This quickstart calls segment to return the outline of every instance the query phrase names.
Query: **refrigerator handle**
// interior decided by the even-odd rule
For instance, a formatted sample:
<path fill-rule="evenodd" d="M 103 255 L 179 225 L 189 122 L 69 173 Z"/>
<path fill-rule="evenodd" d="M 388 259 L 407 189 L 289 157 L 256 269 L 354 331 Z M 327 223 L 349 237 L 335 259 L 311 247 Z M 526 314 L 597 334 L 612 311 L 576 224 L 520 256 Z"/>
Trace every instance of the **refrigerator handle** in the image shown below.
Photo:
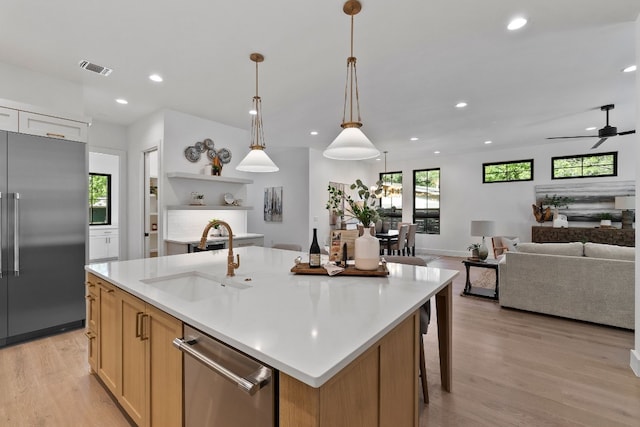
<path fill-rule="evenodd" d="M 14 193 L 14 199 L 15 197 L 14 206 L 14 267 L 14 275 L 18 276 L 20 271 L 19 264 L 19 251 L 20 247 L 19 236 L 19 205 L 20 193 Z"/>
<path fill-rule="evenodd" d="M 3 203 L 2 196 L 2 192 L 0 192 L 0 278 L 4 277 L 3 276 L 2 255 L 1 249 L 2 251 L 2 241 L 3 243 L 2 236 L 2 201 Z"/>

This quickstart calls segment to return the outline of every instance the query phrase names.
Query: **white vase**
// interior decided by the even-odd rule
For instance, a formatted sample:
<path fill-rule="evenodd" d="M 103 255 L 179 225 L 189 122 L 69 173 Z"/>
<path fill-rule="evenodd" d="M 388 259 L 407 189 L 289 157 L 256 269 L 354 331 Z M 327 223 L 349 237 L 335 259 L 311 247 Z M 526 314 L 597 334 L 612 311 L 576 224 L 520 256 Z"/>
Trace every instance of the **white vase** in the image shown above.
<path fill-rule="evenodd" d="M 380 245 L 379 240 L 366 231 L 363 235 L 355 239 L 355 268 L 359 270 L 377 270 L 379 264 L 380 250 Z"/>

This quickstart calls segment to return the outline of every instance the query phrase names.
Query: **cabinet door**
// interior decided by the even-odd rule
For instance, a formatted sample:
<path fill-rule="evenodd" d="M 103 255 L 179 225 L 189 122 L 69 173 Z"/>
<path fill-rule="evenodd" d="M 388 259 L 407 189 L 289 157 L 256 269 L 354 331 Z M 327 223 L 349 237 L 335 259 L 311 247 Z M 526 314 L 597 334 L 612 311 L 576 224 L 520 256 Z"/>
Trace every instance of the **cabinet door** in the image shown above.
<path fill-rule="evenodd" d="M 147 304 L 147 311 L 149 315 L 150 351 L 150 360 L 147 366 L 149 370 L 150 402 L 150 425 L 154 427 L 170 427 L 182 425 L 182 384 L 182 352 L 172 345 L 174 339 L 183 336 L 181 321 Z"/>
<path fill-rule="evenodd" d="M 86 298 L 86 330 L 85 334 L 88 340 L 88 361 L 92 372 L 97 372 L 98 350 L 98 337 L 97 333 L 98 329 L 99 309 L 99 295 L 95 284 L 87 283 Z"/>
<path fill-rule="evenodd" d="M 117 396 L 120 388 L 119 375 L 120 346 L 119 341 L 119 325 L 120 327 L 118 304 L 118 293 L 112 285 L 107 285 L 101 281 L 99 283 L 99 298 L 98 296 L 100 318 L 98 324 L 98 335 L 99 339 L 98 350 L 98 375 L 110 391 Z"/>
<path fill-rule="evenodd" d="M 112 235 L 107 237 L 107 257 L 110 258 L 118 258 L 119 256 L 119 237 L 116 233 L 116 235 Z"/>
<path fill-rule="evenodd" d="M 108 257 L 108 251 L 107 238 L 103 236 L 90 236 L 89 243 L 89 256 L 90 260 L 94 260 L 103 259 Z"/>
<path fill-rule="evenodd" d="M 0 130 L 3 130 L 17 132 L 18 130 L 18 110 L 11 109 L 3 107 L 0 107 Z"/>
<path fill-rule="evenodd" d="M 87 123 L 34 113 L 19 111 L 19 133 L 43 136 L 82 142 L 87 142 L 87 135 L 88 127 Z"/>
<path fill-rule="evenodd" d="M 146 348 L 149 337 L 145 332 L 143 323 L 146 319 L 144 302 L 125 292 L 121 292 L 121 319 L 122 323 L 121 334 L 122 363 L 121 379 L 122 383 L 118 400 L 127 413 L 139 427 L 148 425 L 147 404 L 147 391 L 145 370 L 146 360 Z"/>

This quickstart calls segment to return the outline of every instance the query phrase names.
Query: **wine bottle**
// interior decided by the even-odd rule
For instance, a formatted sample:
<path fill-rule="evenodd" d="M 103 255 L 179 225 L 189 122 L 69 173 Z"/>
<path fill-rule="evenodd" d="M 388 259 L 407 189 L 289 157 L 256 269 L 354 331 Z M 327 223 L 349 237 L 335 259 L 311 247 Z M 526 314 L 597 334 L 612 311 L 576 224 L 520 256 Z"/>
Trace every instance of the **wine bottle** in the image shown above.
<path fill-rule="evenodd" d="M 317 240 L 317 230 L 315 227 L 313 230 L 313 238 L 312 243 L 309 250 L 309 266 L 312 268 L 319 268 L 321 263 L 320 247 Z"/>

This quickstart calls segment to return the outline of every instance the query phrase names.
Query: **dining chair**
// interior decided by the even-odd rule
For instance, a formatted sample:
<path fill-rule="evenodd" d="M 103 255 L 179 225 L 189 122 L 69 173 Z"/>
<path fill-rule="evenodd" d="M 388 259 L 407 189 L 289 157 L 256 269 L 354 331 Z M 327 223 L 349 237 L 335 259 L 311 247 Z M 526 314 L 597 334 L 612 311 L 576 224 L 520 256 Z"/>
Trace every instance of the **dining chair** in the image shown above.
<path fill-rule="evenodd" d="M 431 315 L 431 301 L 430 299 L 420 307 L 420 337 L 419 341 L 420 365 L 419 367 L 422 386 L 424 403 L 429 403 L 429 399 L 426 372 L 426 361 L 424 347 L 424 340 L 423 335 L 427 333 Z M 427 264 L 423 258 L 411 256 L 394 256 L 391 255 L 382 257 L 386 262 L 420 266 L 426 266 Z"/>
<path fill-rule="evenodd" d="M 409 224 L 409 226 L 407 234 L 407 241 L 406 245 L 407 255 L 415 256 L 415 239 L 417 228 L 417 224 Z"/>
<path fill-rule="evenodd" d="M 409 226 L 406 223 L 400 226 L 397 240 L 395 242 L 391 243 L 390 247 L 389 247 L 393 254 L 401 255 L 405 255 L 405 250 L 407 241 L 406 239 Z"/>
<path fill-rule="evenodd" d="M 281 243 L 276 243 L 272 245 L 272 248 L 276 249 L 280 249 L 296 251 L 300 252 L 302 249 L 301 245 L 297 244 Z"/>

